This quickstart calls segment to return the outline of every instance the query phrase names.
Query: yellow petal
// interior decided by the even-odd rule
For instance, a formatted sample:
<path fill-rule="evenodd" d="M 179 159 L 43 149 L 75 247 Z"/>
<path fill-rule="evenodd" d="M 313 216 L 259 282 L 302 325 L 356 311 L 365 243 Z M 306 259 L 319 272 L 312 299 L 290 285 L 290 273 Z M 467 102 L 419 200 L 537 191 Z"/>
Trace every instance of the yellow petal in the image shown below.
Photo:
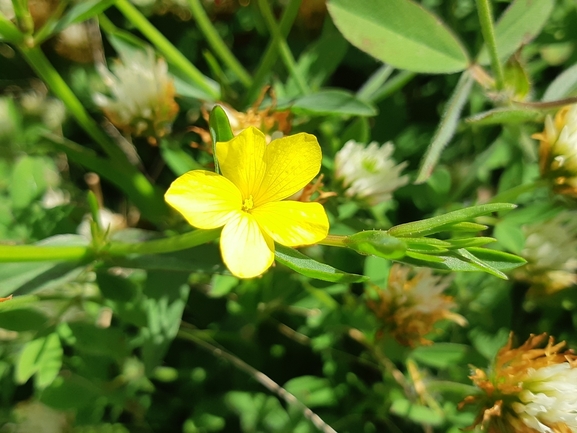
<path fill-rule="evenodd" d="M 328 234 L 329 224 L 326 213 L 322 205 L 318 203 L 306 203 L 294 201 L 282 201 L 268 203 L 253 209 L 252 214 L 262 229 L 278 243 L 288 246 L 306 245 L 315 243 L 325 238 Z"/>
<path fill-rule="evenodd" d="M 217 142 L 216 149 L 216 154 L 222 174 L 236 185 L 241 192 L 243 197 L 247 198 L 255 193 L 259 189 L 265 174 L 265 167 L 263 158 L 267 144 L 264 134 L 256 128 L 249 127 L 231 140 L 227 142 Z"/>
<path fill-rule="evenodd" d="M 166 202 L 180 212 L 192 226 L 202 229 L 218 228 L 226 224 L 234 214 L 240 211 L 242 204 L 241 194 L 237 187 L 229 180 L 222 176 L 212 172 L 201 170 L 194 170 L 186 173 L 175 180 L 168 189 L 165 195 Z"/>
<path fill-rule="evenodd" d="M 236 213 L 232 219 L 226 224 L 221 233 L 220 244 L 221 251 L 224 263 L 235 276 L 242 278 L 251 278 L 259 275 L 266 271 L 272 264 L 274 259 L 274 242 L 269 236 L 262 232 L 258 224 L 255 219 L 251 214 L 242 211 Z"/>
<path fill-rule="evenodd" d="M 298 191 L 308 184 L 319 172 L 321 163 L 321 149 L 315 136 L 304 133 L 285 137 L 272 141 L 266 148 L 264 155 L 264 163 L 267 168 L 259 190 L 254 196 L 254 205 L 258 206 L 267 202 L 285 199 Z"/>

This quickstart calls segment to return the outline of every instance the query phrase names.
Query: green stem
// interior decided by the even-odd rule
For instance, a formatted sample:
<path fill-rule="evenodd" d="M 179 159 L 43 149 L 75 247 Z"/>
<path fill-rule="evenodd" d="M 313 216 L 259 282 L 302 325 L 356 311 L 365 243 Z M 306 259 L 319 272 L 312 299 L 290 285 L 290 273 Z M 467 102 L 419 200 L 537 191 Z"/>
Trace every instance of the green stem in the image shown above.
<path fill-rule="evenodd" d="M 34 37 L 34 46 L 38 46 L 45 42 L 49 37 L 53 36 L 55 30 L 61 19 L 64 12 L 68 6 L 69 0 L 65 0 L 58 2 L 56 9 L 52 13 L 44 25 L 40 29 L 35 32 Z"/>
<path fill-rule="evenodd" d="M 396 92 L 401 89 L 413 79 L 416 75 L 416 73 L 409 71 L 402 71 L 397 74 L 393 78 L 389 80 L 379 89 L 374 92 L 371 97 L 367 102 L 377 103 L 387 98 Z"/>
<path fill-rule="evenodd" d="M 246 88 L 250 87 L 252 83 L 252 78 L 248 72 L 236 58 L 224 42 L 218 32 L 212 24 L 201 3 L 200 0 L 187 0 L 192 14 L 197 24 L 215 53 L 235 74 Z"/>
<path fill-rule="evenodd" d="M 339 235 L 326 235 L 328 236 L 324 239 L 318 242 L 318 244 L 322 245 L 338 247 L 342 247 L 346 248 L 347 246 L 346 242 L 347 236 Z"/>
<path fill-rule="evenodd" d="M 373 95 L 383 86 L 390 76 L 395 68 L 387 64 L 383 64 L 375 73 L 374 72 L 358 91 L 356 95 L 358 99 L 369 101 L 371 100 Z"/>
<path fill-rule="evenodd" d="M 221 229 L 214 229 L 210 230 L 197 230 L 177 236 L 140 243 L 118 243 L 114 242 L 110 244 L 106 251 L 109 256 L 123 256 L 131 254 L 155 254 L 172 252 L 192 248 L 216 239 L 220 235 Z"/>
<path fill-rule="evenodd" d="M 274 17 L 268 0 L 258 0 L 258 3 L 270 33 L 280 52 L 281 57 L 291 76 L 295 81 L 301 93 L 306 94 L 310 93 L 310 90 L 305 80 L 298 70 L 296 62 L 280 29 Z"/>
<path fill-rule="evenodd" d="M 274 65 L 278 56 L 277 42 L 274 37 L 269 43 L 264 54 L 261 58 L 258 68 L 254 75 L 252 86 L 248 90 L 244 101 L 244 105 L 252 104 L 259 94 L 265 83 L 265 79 Z M 286 38 L 297 16 L 302 0 L 289 0 L 281 19 L 279 26 L 280 33 L 283 38 Z"/>
<path fill-rule="evenodd" d="M 24 36 L 17 27 L 0 12 L 0 34 L 5 42 L 9 42 L 13 43 L 18 44 L 22 42 L 24 38 Z"/>
<path fill-rule="evenodd" d="M 476 0 L 479 17 L 483 36 L 491 61 L 493 71 L 496 76 L 496 83 L 497 89 L 502 89 L 504 81 L 504 76 L 503 69 L 498 56 L 495 33 L 494 28 L 491 7 L 489 1 L 491 0 Z"/>
<path fill-rule="evenodd" d="M 93 246 L 70 246 L 14 245 L 0 245 L 0 263 L 11 262 L 63 261 L 75 261 L 96 259 L 100 258 L 124 256 L 132 254 L 157 254 L 178 251 L 195 247 L 215 239 L 220 235 L 220 228 L 211 230 L 197 230 L 177 236 L 140 243 L 123 243 L 113 242 L 96 251 Z"/>
<path fill-rule="evenodd" d="M 220 92 L 214 88 L 208 83 L 207 78 L 161 33 L 127 0 L 116 0 L 115 4 L 118 9 L 141 33 L 147 37 L 150 41 L 163 55 L 169 63 L 178 69 L 189 79 L 193 82 L 209 96 L 215 100 L 220 99 Z"/>
<path fill-rule="evenodd" d="M 25 262 L 48 261 L 78 261 L 93 258 L 93 252 L 91 246 L 50 246 L 20 245 L 14 246 L 0 245 L 0 263 L 9 262 Z"/>
<path fill-rule="evenodd" d="M 18 27 L 22 33 L 26 36 L 31 36 L 34 31 L 34 22 L 30 13 L 27 0 L 12 0 L 12 3 Z"/>

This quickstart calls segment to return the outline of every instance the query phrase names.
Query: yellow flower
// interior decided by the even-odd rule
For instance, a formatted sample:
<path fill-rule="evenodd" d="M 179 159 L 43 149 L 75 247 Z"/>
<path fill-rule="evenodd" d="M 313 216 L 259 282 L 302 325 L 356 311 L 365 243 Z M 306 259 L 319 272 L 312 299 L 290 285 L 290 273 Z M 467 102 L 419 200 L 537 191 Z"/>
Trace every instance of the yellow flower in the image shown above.
<path fill-rule="evenodd" d="M 200 229 L 211 229 L 223 227 L 220 243 L 222 257 L 229 270 L 238 277 L 249 278 L 260 275 L 272 265 L 274 257 L 274 241 L 286 246 L 295 246 L 313 244 L 325 238 L 328 232 L 329 224 L 324 208 L 318 203 L 308 203 L 284 200 L 307 185 L 320 170 L 321 150 L 315 136 L 303 133 L 277 139 L 267 145 L 264 134 L 255 128 L 250 127 L 228 142 L 217 142 L 216 153 L 222 175 L 202 170 L 191 171 L 176 179 L 166 193 L 165 200 L 182 214 L 191 225 Z"/>

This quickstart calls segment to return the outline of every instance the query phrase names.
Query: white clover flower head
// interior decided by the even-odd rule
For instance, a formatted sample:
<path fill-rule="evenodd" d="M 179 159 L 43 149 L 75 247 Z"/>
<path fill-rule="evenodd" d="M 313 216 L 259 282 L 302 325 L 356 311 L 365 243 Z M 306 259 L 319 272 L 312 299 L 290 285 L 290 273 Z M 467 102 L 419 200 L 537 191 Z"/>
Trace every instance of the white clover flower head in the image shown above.
<path fill-rule="evenodd" d="M 531 284 L 531 294 L 541 294 L 552 293 L 577 283 L 577 276 L 575 272 L 577 268 L 577 213 L 569 211 L 563 211 L 551 219 L 523 227 L 526 237 L 525 246 L 521 254 L 529 263 L 516 273 L 519 279 L 527 281 Z"/>
<path fill-rule="evenodd" d="M 91 40 L 89 29 L 85 23 L 75 23 L 65 28 L 56 38 L 54 47 L 56 52 L 60 55 L 73 61 L 81 63 L 88 63 L 94 61 L 94 55 L 93 44 Z"/>
<path fill-rule="evenodd" d="M 94 95 L 94 99 L 97 105 L 101 107 L 111 122 L 121 130 L 139 136 L 146 136 L 150 138 L 161 137 L 170 131 L 172 123 L 178 111 L 178 106 L 174 100 L 175 92 L 173 82 L 169 75 L 166 62 L 162 59 L 156 59 L 154 52 L 149 49 L 137 51 L 130 56 L 125 55 L 121 60 L 113 65 L 113 73 L 103 68 L 98 69 L 100 74 L 105 83 L 109 87 L 110 97 L 99 93 Z"/>
<path fill-rule="evenodd" d="M 367 304 L 377 317 L 382 320 L 395 339 L 402 344 L 412 346 L 419 344 L 431 344 L 424 337 L 432 331 L 436 322 L 445 319 L 450 320 L 462 326 L 467 324 L 466 319 L 458 314 L 451 311 L 456 305 L 452 298 L 443 293 L 451 283 L 451 278 L 433 274 L 429 268 L 421 268 L 413 272 L 412 268 L 395 264 L 390 270 L 387 287 L 383 289 L 373 286 L 373 293 Z"/>
<path fill-rule="evenodd" d="M 345 194 L 349 197 L 355 197 L 365 201 L 370 205 L 375 205 L 390 199 L 395 190 L 408 183 L 408 175 L 400 176 L 407 163 L 396 164 L 392 156 L 394 149 L 393 144 L 389 142 L 380 147 L 375 141 L 366 146 L 350 139 L 335 156 L 335 177 L 340 180 L 346 189 Z"/>
<path fill-rule="evenodd" d="M 471 377 L 475 384 L 482 392 L 476 395 L 467 397 L 459 406 L 474 403 L 481 404 L 481 411 L 475 423 L 490 433 L 577 433 L 577 400 L 575 396 L 577 392 L 577 357 L 572 350 L 564 350 L 565 342 L 555 343 L 553 337 L 549 337 L 545 334 L 533 335 L 520 347 L 512 349 L 512 333 L 507 345 L 498 352 L 493 365 L 489 371 L 476 369 Z M 546 340 L 546 346 L 540 349 Z"/>
<path fill-rule="evenodd" d="M 535 134 L 532 137 L 540 140 L 540 169 L 543 177 L 551 179 L 553 183 L 554 190 L 559 193 L 569 195 L 574 197 L 577 196 L 577 104 L 573 105 L 565 106 L 556 114 L 554 119 L 550 116 L 546 117 L 544 129 L 541 133 Z"/>

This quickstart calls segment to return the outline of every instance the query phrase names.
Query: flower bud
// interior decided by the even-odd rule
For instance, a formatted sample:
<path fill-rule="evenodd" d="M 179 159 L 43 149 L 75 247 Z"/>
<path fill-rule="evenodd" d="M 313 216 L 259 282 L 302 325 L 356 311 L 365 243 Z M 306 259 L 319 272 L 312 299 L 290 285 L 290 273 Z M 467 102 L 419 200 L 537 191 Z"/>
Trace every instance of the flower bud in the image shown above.
<path fill-rule="evenodd" d="M 401 240 L 388 234 L 386 231 L 378 230 L 370 230 L 357 233 L 346 238 L 345 243 L 347 247 L 352 249 L 361 254 L 378 256 L 388 259 L 398 259 L 404 257 L 407 248 L 405 243 Z"/>

